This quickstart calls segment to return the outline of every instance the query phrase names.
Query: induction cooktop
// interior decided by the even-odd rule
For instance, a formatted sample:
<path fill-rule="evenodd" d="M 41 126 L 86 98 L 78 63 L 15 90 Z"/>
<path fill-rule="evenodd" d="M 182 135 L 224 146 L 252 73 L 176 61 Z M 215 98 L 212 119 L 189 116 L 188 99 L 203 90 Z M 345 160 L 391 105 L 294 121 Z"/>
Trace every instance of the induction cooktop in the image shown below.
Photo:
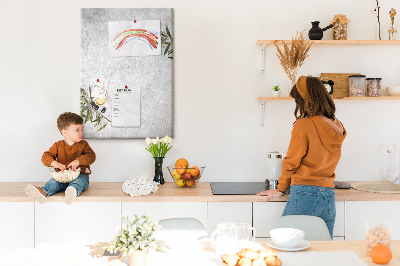
<path fill-rule="evenodd" d="M 213 195 L 254 195 L 259 192 L 266 190 L 264 182 L 210 182 L 211 187 Z"/>

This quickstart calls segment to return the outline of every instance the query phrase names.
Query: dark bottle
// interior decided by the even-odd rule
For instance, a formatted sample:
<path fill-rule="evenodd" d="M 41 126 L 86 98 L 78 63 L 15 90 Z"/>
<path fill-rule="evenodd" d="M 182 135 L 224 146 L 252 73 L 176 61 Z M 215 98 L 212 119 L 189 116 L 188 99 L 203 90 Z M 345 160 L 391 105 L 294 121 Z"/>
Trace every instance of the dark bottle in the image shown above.
<path fill-rule="evenodd" d="M 315 22 L 311 22 L 312 26 L 312 27 L 309 31 L 308 35 L 310 40 L 321 40 L 323 37 L 323 32 L 333 27 L 333 24 L 331 24 L 326 27 L 322 29 L 319 26 L 320 21 L 313 21 Z"/>

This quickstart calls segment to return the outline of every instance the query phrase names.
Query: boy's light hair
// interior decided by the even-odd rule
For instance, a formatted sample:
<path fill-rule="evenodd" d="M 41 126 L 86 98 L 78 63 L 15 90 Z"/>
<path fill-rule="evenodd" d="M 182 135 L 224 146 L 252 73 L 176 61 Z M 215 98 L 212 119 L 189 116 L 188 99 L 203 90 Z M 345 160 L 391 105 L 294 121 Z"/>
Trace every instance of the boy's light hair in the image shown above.
<path fill-rule="evenodd" d="M 63 130 L 61 129 L 67 129 L 68 126 L 73 125 L 83 125 L 83 118 L 80 116 L 74 113 L 70 112 L 65 112 L 58 117 L 57 122 L 57 126 L 60 132 Z"/>

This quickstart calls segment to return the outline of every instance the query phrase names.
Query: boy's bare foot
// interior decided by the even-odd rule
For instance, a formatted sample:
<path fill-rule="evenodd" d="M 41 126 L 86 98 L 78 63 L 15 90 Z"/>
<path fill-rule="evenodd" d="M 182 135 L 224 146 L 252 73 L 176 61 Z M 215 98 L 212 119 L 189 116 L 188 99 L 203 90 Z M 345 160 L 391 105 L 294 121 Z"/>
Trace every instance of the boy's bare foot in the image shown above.
<path fill-rule="evenodd" d="M 43 204 L 47 202 L 47 196 L 43 189 L 34 185 L 33 185 L 30 184 L 25 187 L 25 191 L 28 196 L 36 202 Z"/>
<path fill-rule="evenodd" d="M 65 191 L 65 200 L 64 198 L 65 203 L 69 204 L 70 206 L 74 200 L 77 196 L 77 192 L 75 188 L 72 186 L 68 186 L 66 190 Z"/>

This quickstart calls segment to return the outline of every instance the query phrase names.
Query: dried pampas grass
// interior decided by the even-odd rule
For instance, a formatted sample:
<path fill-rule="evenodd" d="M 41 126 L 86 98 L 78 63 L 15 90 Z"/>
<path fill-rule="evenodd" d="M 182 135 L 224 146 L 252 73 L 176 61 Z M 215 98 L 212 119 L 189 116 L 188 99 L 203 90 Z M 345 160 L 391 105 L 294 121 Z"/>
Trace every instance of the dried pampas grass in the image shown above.
<path fill-rule="evenodd" d="M 311 41 L 305 40 L 303 34 L 304 30 L 302 33 L 297 32 L 296 36 L 292 37 L 290 44 L 290 48 L 288 44 L 283 41 L 275 41 L 274 44 L 277 49 L 277 55 L 283 68 L 290 80 L 293 86 L 296 82 L 296 78 L 298 70 L 304 63 L 304 60 L 308 57 L 308 53 L 310 49 L 313 42 Z M 283 50 L 278 46 L 279 42 L 282 42 L 283 46 Z"/>

